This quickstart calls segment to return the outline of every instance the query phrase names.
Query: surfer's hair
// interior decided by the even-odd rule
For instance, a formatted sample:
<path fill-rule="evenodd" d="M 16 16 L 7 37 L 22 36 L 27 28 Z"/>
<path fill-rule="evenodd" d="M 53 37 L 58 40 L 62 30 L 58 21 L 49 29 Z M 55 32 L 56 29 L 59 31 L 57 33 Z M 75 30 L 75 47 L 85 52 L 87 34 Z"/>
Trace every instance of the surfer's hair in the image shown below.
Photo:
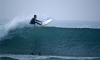
<path fill-rule="evenodd" d="M 37 15 L 34 15 L 35 18 Z"/>

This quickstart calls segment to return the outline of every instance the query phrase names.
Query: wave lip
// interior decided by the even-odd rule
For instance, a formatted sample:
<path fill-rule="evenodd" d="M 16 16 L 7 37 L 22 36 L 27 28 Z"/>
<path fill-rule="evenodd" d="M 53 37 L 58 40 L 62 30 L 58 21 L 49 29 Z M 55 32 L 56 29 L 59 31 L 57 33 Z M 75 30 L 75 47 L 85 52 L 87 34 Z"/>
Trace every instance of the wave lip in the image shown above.
<path fill-rule="evenodd" d="M 86 26 L 54 26 L 50 25 L 46 27 L 52 27 L 63 28 L 82 28 L 80 29 L 84 28 L 95 29 L 100 29 L 99 25 L 98 27 Z"/>

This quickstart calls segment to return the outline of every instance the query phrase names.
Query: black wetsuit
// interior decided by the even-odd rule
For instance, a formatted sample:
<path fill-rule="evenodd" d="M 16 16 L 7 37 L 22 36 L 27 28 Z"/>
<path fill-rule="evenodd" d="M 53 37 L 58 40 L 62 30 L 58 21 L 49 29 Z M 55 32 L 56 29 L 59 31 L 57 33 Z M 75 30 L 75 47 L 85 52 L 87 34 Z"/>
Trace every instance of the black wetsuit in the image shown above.
<path fill-rule="evenodd" d="M 35 24 L 36 23 L 40 25 L 42 25 L 38 22 L 42 22 L 36 19 L 37 18 L 32 18 L 30 22 L 30 24 Z"/>

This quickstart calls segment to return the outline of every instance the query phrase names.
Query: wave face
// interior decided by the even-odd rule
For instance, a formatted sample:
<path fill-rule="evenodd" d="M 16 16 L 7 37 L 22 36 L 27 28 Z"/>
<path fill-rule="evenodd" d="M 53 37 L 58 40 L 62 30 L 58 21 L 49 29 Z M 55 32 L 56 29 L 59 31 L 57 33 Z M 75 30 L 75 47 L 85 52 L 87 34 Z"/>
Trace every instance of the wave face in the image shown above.
<path fill-rule="evenodd" d="M 98 57 L 99 56 L 100 58 L 100 29 L 96 29 L 82 28 L 64 28 L 48 27 L 43 27 L 35 28 L 26 27 L 17 29 L 13 30 L 10 30 L 6 36 L 0 41 L 0 54 L 31 54 L 29 53 L 38 54 L 36 53 L 41 52 L 42 55 L 52 55 L 69 56 L 94 56 Z"/>

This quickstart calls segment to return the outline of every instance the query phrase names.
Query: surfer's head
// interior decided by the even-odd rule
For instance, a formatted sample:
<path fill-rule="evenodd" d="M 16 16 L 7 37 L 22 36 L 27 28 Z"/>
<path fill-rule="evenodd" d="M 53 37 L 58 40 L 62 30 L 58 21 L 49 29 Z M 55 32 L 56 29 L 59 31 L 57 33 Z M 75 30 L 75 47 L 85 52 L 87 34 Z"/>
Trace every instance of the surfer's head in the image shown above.
<path fill-rule="evenodd" d="M 37 18 L 37 15 L 34 15 L 34 18 Z"/>

